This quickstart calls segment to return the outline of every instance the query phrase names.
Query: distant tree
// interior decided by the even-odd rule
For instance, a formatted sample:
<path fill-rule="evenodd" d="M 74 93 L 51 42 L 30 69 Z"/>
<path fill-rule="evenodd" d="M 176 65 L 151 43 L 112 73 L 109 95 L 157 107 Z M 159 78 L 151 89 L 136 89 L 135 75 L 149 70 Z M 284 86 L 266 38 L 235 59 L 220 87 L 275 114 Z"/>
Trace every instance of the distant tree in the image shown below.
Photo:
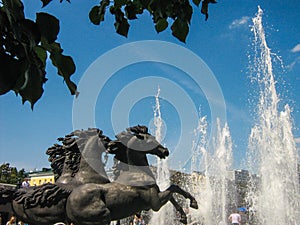
<path fill-rule="evenodd" d="M 43 85 L 47 81 L 46 74 L 46 61 L 48 54 L 53 64 L 57 69 L 58 75 L 62 76 L 66 84 L 72 95 L 78 95 L 76 84 L 71 81 L 71 76 L 75 71 L 76 67 L 72 57 L 63 54 L 63 50 L 61 46 L 57 41 L 57 36 L 60 30 L 59 21 L 57 18 L 47 13 L 36 13 L 36 17 L 35 21 L 25 18 L 24 10 L 24 6 L 21 0 L 0 0 L 0 95 L 5 94 L 11 90 L 22 97 L 23 104 L 28 100 L 31 104 L 31 109 L 41 97 L 43 93 Z M 89 13 L 89 17 L 92 23 L 98 25 L 103 21 L 107 10 L 115 17 L 115 29 L 118 34 L 127 37 L 130 25 L 128 21 L 137 19 L 137 15 L 142 14 L 147 11 L 152 18 L 155 29 L 158 33 L 163 31 L 171 24 L 172 35 L 184 43 L 189 32 L 190 21 L 193 13 L 193 9 L 189 0 L 116 0 L 112 1 L 106 0 L 101 0 L 100 3 L 92 8 Z M 201 13 L 205 14 L 205 18 L 208 19 L 208 3 L 216 3 L 215 0 L 191 0 L 197 6 L 201 6 Z M 41 0 L 43 7 L 47 6 L 52 0 Z"/>
<path fill-rule="evenodd" d="M 14 184 L 17 185 L 25 178 L 26 174 L 24 169 L 22 169 L 18 171 L 16 167 L 11 167 L 9 163 L 5 163 L 0 166 L 0 183 Z"/>

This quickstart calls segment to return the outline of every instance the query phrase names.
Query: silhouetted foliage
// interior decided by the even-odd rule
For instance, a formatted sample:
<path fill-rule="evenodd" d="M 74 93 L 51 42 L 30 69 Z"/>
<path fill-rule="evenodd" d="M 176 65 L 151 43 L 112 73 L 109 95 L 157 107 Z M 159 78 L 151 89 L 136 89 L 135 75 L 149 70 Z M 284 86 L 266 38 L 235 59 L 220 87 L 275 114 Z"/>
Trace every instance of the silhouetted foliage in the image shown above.
<path fill-rule="evenodd" d="M 62 76 L 66 84 L 72 95 L 78 95 L 76 84 L 71 81 L 71 76 L 75 71 L 76 67 L 72 57 L 63 54 L 63 50 L 61 46 L 57 41 L 57 37 L 60 30 L 59 19 L 47 13 L 36 13 L 36 21 L 25 18 L 24 11 L 24 6 L 21 0 L 1 0 L 0 6 L 0 95 L 5 94 L 11 90 L 22 97 L 22 102 L 30 101 L 32 109 L 36 102 L 40 99 L 44 91 L 43 86 L 47 80 L 46 75 L 46 61 L 49 56 L 52 62 L 57 69 L 58 75 Z M 137 15 L 142 14 L 147 11 L 152 18 L 155 30 L 159 33 L 163 31 L 171 24 L 170 28 L 174 37 L 183 42 L 186 41 L 193 12 L 193 8 L 189 0 L 116 0 L 112 1 L 106 0 L 101 0 L 100 3 L 92 8 L 89 13 L 89 18 L 93 24 L 98 25 L 104 20 L 106 11 L 109 11 L 115 18 L 114 26 L 117 34 L 127 37 L 130 25 L 128 21 L 137 19 Z M 198 7 L 201 3 L 201 13 L 205 15 L 206 21 L 208 17 L 208 4 L 217 2 L 214 0 L 192 0 L 192 3 Z M 47 6 L 52 0 L 41 0 L 43 7 Z M 66 0 L 69 4 L 70 0 Z"/>
<path fill-rule="evenodd" d="M 25 171 L 26 170 L 22 169 L 18 171 L 16 167 L 11 167 L 9 163 L 5 163 L 0 166 L 0 183 L 14 184 L 16 185 L 20 183 L 25 177 Z"/>

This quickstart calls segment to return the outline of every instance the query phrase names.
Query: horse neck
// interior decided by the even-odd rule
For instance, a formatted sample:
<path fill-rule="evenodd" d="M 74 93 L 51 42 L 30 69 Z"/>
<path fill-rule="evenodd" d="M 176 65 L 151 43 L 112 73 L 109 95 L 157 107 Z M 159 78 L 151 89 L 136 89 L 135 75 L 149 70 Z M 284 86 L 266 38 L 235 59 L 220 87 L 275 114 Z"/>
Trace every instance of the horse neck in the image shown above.
<path fill-rule="evenodd" d="M 135 151 L 128 149 L 127 152 L 127 159 L 128 165 L 139 166 L 144 166 L 148 167 L 149 165 L 148 160 L 146 155 L 139 151 Z"/>
<path fill-rule="evenodd" d="M 146 154 L 145 154 L 135 151 L 128 150 L 127 153 L 127 157 L 128 169 L 124 171 L 120 171 L 120 174 L 118 178 L 117 176 L 116 182 L 125 183 L 123 184 L 134 186 L 144 186 L 151 185 L 155 184 L 155 178 L 151 170 L 150 170 Z"/>
<path fill-rule="evenodd" d="M 102 153 L 106 150 L 104 146 L 104 145 L 99 146 L 98 143 L 99 139 L 98 134 L 94 136 L 89 138 L 86 143 L 82 151 L 81 152 L 81 158 L 80 162 L 79 169 L 75 176 L 77 183 L 106 183 L 110 182 L 105 171 L 104 165 L 102 161 Z"/>
<path fill-rule="evenodd" d="M 72 157 L 70 154 L 68 154 L 65 159 L 61 175 L 59 177 L 56 181 L 56 183 L 61 183 L 66 184 L 72 182 L 72 181 L 74 177 L 74 171 L 70 162 Z"/>

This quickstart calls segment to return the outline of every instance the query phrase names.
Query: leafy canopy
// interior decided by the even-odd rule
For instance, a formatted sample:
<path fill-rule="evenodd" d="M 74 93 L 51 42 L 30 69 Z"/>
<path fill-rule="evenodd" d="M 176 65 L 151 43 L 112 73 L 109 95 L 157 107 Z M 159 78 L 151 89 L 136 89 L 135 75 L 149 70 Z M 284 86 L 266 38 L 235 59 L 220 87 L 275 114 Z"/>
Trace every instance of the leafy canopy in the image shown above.
<path fill-rule="evenodd" d="M 60 30 L 59 21 L 56 17 L 47 13 L 36 13 L 36 21 L 25 18 L 24 13 L 24 6 L 21 0 L 1 0 L 0 6 L 0 95 L 3 95 L 12 90 L 22 98 L 22 104 L 29 100 L 32 110 L 34 105 L 41 97 L 44 91 L 43 86 L 47 82 L 46 73 L 46 61 L 49 56 L 52 63 L 57 69 L 58 75 L 62 76 L 69 90 L 72 95 L 78 95 L 76 84 L 71 81 L 71 75 L 75 73 L 76 68 L 75 64 L 71 56 L 64 55 L 63 50 L 57 39 Z M 98 25 L 104 20 L 106 11 L 109 11 L 115 18 L 114 26 L 117 34 L 127 37 L 130 25 L 128 21 L 137 19 L 137 15 L 142 14 L 147 11 L 152 18 L 155 30 L 159 33 L 165 30 L 171 24 L 172 35 L 182 42 L 186 41 L 193 12 L 193 9 L 189 0 L 116 0 L 112 1 L 106 0 L 101 0 L 100 3 L 92 8 L 89 13 L 89 18 L 93 24 Z M 208 17 L 208 3 L 216 3 L 215 0 L 191 0 L 197 6 L 201 6 L 201 13 L 205 14 L 206 21 Z M 41 0 L 43 7 L 47 6 L 52 0 Z M 70 0 L 66 0 L 69 4 Z"/>
<path fill-rule="evenodd" d="M 11 167 L 9 163 L 2 163 L 4 164 L 0 165 L 0 183 L 16 184 L 14 185 L 16 185 L 20 183 L 25 177 L 26 176 L 25 171 L 26 170 L 22 169 L 18 171 L 16 167 Z"/>

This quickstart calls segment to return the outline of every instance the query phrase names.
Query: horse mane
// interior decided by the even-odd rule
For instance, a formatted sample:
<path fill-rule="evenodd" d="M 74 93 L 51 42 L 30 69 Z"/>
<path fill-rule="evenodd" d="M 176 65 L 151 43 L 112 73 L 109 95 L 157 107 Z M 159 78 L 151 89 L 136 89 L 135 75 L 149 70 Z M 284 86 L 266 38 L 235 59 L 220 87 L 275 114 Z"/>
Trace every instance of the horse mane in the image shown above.
<path fill-rule="evenodd" d="M 14 200 L 19 204 L 23 204 L 23 205 L 25 209 L 32 208 L 38 206 L 45 207 L 49 207 L 53 205 L 58 203 L 61 200 L 68 197 L 71 192 L 71 191 L 61 187 L 55 184 L 49 183 L 47 183 L 40 186 L 33 187 L 33 191 L 31 188 L 27 189 L 18 189 L 16 192 Z"/>
<path fill-rule="evenodd" d="M 56 181 L 62 174 L 64 165 L 68 165 L 72 172 L 72 178 L 78 172 L 81 158 L 81 153 L 80 149 L 82 150 L 86 144 L 90 137 L 97 135 L 104 144 L 105 148 L 111 140 L 107 136 L 103 135 L 102 129 L 94 128 L 89 128 L 86 130 L 76 130 L 68 134 L 63 137 L 56 139 L 63 144 L 55 144 L 46 151 L 46 154 L 49 155 L 48 160 L 51 164 L 51 167 L 53 171 L 55 179 Z"/>
<path fill-rule="evenodd" d="M 120 175 L 120 171 L 123 170 L 128 170 L 127 152 L 126 151 L 128 142 L 132 137 L 137 136 L 137 137 L 141 134 L 149 134 L 148 131 L 148 127 L 140 125 L 139 125 L 131 127 L 127 128 L 126 127 L 126 131 L 123 131 L 116 135 L 114 136 L 118 139 L 109 143 L 109 147 L 107 148 L 107 152 L 115 154 L 114 159 L 114 163 L 113 168 L 112 166 L 114 176 L 114 180 Z"/>
<path fill-rule="evenodd" d="M 138 136 L 137 137 L 141 134 L 149 134 L 148 131 L 148 127 L 140 125 L 139 125 L 131 127 L 127 128 L 126 127 L 126 131 L 123 131 L 115 136 L 117 139 L 117 141 L 121 142 L 126 148 L 127 146 L 127 144 L 130 139 L 134 136 Z M 117 146 L 120 147 L 122 146 Z"/>
<path fill-rule="evenodd" d="M 148 131 L 148 127 L 143 125 L 139 125 L 131 127 L 130 127 L 126 129 L 128 132 L 132 132 L 134 134 L 149 134 Z"/>
<path fill-rule="evenodd" d="M 16 190 L 15 188 L 11 189 L 13 188 L 9 188 L 2 186 L 0 186 L 0 205 L 5 204 L 12 201 L 14 198 Z"/>

